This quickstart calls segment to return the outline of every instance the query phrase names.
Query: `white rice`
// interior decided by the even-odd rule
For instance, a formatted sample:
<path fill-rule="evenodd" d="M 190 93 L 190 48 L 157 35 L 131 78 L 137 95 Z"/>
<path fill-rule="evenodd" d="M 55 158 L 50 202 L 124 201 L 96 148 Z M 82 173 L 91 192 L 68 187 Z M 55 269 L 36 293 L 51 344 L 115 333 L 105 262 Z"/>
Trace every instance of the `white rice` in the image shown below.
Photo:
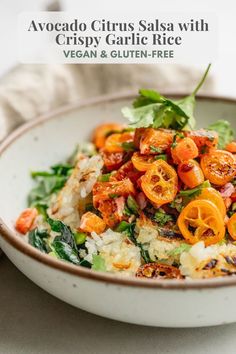
<path fill-rule="evenodd" d="M 180 265 L 180 270 L 183 275 L 187 277 L 196 278 L 209 278 L 211 277 L 229 275 L 226 271 L 232 272 L 236 272 L 236 264 L 229 264 L 226 260 L 227 257 L 232 258 L 236 257 L 236 246 L 232 244 L 225 244 L 221 245 L 217 244 L 211 246 L 205 247 L 204 242 L 198 242 L 187 252 L 182 252 L 180 259 L 181 267 Z M 217 264 L 213 267 L 206 267 L 212 260 Z"/>
<path fill-rule="evenodd" d="M 48 211 L 49 216 L 55 219 L 58 219 L 62 221 L 73 229 L 77 229 L 79 226 L 81 216 L 84 211 L 84 207 L 86 203 L 91 201 L 91 197 L 90 194 L 94 185 L 95 184 L 103 166 L 103 161 L 100 155 L 96 155 L 90 158 L 86 157 L 81 158 L 78 162 L 71 175 L 63 188 L 58 195 L 52 197 L 50 207 Z"/>
<path fill-rule="evenodd" d="M 141 264 L 141 260 L 140 251 L 138 247 L 128 240 L 126 236 L 120 233 L 115 232 L 110 229 L 99 235 L 93 232 L 91 235 L 91 238 L 87 238 L 85 245 L 88 250 L 88 254 L 84 259 L 91 263 L 93 262 L 93 255 L 97 255 L 99 253 L 105 262 L 106 270 L 113 273 L 119 273 L 123 275 L 130 275 L 135 274 L 138 268 Z"/>

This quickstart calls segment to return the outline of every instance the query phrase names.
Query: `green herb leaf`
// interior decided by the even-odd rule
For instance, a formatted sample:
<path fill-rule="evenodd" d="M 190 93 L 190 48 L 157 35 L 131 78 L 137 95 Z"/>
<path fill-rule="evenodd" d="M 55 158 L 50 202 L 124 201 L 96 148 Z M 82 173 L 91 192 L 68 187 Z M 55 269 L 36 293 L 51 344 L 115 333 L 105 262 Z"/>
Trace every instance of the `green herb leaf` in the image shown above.
<path fill-rule="evenodd" d="M 150 145 L 150 149 L 152 152 L 159 153 L 159 154 L 163 152 L 163 150 L 158 147 L 156 147 L 152 145 Z"/>
<path fill-rule="evenodd" d="M 63 188 L 68 178 L 72 171 L 73 167 L 68 164 L 58 164 L 51 167 L 51 171 L 35 171 L 31 173 L 32 177 L 37 183 L 36 187 L 31 190 L 28 196 L 28 203 L 30 207 L 36 207 L 41 214 L 45 217 L 47 216 L 46 210 L 47 210 L 52 193 L 56 193 Z"/>
<path fill-rule="evenodd" d="M 121 143 L 121 146 L 124 150 L 129 152 L 130 151 L 134 151 L 136 150 L 135 146 L 133 142 L 125 142 Z"/>
<path fill-rule="evenodd" d="M 167 214 L 161 209 L 160 209 L 155 213 L 154 218 L 154 220 L 160 225 L 158 226 L 163 226 L 168 222 L 173 220 L 171 215 Z"/>
<path fill-rule="evenodd" d="M 229 122 L 225 120 L 219 120 L 208 126 L 208 128 L 206 129 L 212 130 L 218 133 L 219 140 L 218 144 L 218 148 L 220 149 L 224 149 L 227 144 L 231 142 L 234 138 L 234 133 L 232 128 Z"/>
<path fill-rule="evenodd" d="M 161 159 L 165 161 L 167 161 L 167 155 L 165 154 L 159 154 L 161 155 L 157 155 L 153 158 L 156 160 L 160 160 Z"/>
<path fill-rule="evenodd" d="M 97 271 L 101 271 L 105 272 L 106 271 L 105 260 L 99 255 L 93 255 L 92 268 L 92 269 Z"/>
<path fill-rule="evenodd" d="M 196 187 L 192 189 L 181 190 L 178 195 L 184 197 L 186 197 L 190 199 L 194 199 L 196 197 L 201 194 L 203 188 L 206 188 L 211 187 L 211 186 L 208 180 L 206 181 L 203 182 L 203 183 Z"/>
<path fill-rule="evenodd" d="M 98 181 L 101 182 L 108 182 L 110 178 L 111 174 L 112 173 L 106 173 L 108 174 L 103 174 L 98 177 Z"/>
<path fill-rule="evenodd" d="M 116 227 L 115 231 L 118 232 L 125 233 L 133 242 L 135 241 L 136 243 L 136 240 L 134 240 L 134 235 L 133 237 L 134 233 L 135 223 L 129 223 L 125 221 L 121 221 L 119 225 Z"/>
<path fill-rule="evenodd" d="M 42 252 L 44 253 L 48 253 L 48 248 L 45 241 L 49 236 L 49 235 L 46 230 L 40 230 L 36 228 L 36 229 L 33 230 L 29 232 L 28 239 L 29 237 L 29 244 L 38 249 Z"/>
<path fill-rule="evenodd" d="M 195 96 L 196 94 L 203 84 L 210 68 L 209 64 L 202 78 L 192 94 L 180 100 L 176 101 L 171 100 L 163 96 L 159 92 L 152 90 L 147 90 L 141 89 L 139 92 L 139 96 L 133 103 L 133 108 L 124 107 L 122 110 L 122 114 L 130 121 L 131 126 L 136 128 L 153 126 L 155 128 L 170 128 L 179 130 L 188 128 L 193 129 L 195 124 L 195 120 L 193 116 L 195 105 Z"/>
<path fill-rule="evenodd" d="M 139 207 L 135 199 L 130 195 L 129 195 L 127 199 L 127 205 L 129 209 L 130 210 L 136 215 L 138 215 L 139 211 Z"/>

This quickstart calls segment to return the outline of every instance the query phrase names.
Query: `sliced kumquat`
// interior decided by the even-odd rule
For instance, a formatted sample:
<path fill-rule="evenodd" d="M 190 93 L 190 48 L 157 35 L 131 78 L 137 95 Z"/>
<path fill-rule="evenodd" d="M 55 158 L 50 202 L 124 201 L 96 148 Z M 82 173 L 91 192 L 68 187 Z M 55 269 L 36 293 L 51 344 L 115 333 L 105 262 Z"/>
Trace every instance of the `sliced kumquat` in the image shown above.
<path fill-rule="evenodd" d="M 211 202 L 207 200 L 194 200 L 189 203 L 182 211 L 179 216 L 177 222 L 180 230 L 183 236 L 189 244 L 194 244 L 200 241 L 204 241 L 205 245 L 208 246 L 216 243 L 222 240 L 225 236 L 225 232 L 224 221 L 222 215 L 215 205 Z"/>
<path fill-rule="evenodd" d="M 215 189 L 211 187 L 207 187 L 209 188 L 203 188 L 200 195 L 195 198 L 195 199 L 200 200 L 207 200 L 212 202 L 217 207 L 221 214 L 223 218 L 225 217 L 226 213 L 226 207 L 223 199 L 220 193 Z"/>
<path fill-rule="evenodd" d="M 236 153 L 236 141 L 234 141 L 226 145 L 225 149 L 229 152 L 234 153 Z"/>
<path fill-rule="evenodd" d="M 210 153 L 203 155 L 200 162 L 201 167 L 206 179 L 207 179 L 212 183 L 219 186 L 222 186 L 229 182 L 233 179 L 236 174 L 236 161 L 232 153 L 222 150 L 215 150 Z"/>
<path fill-rule="evenodd" d="M 141 178 L 141 186 L 144 193 L 150 201 L 160 206 L 167 203 L 171 202 L 175 197 L 177 192 L 178 182 L 178 178 L 176 173 L 173 167 L 163 160 L 156 160 Z"/>
<path fill-rule="evenodd" d="M 147 170 L 155 160 L 155 157 L 152 155 L 143 155 L 137 152 L 135 152 L 132 157 L 131 159 L 134 166 L 138 171 L 142 171 L 143 172 Z"/>
<path fill-rule="evenodd" d="M 227 224 L 227 228 L 230 235 L 235 241 L 236 239 L 236 213 L 232 215 L 229 219 Z"/>
<path fill-rule="evenodd" d="M 123 144 L 126 143 L 132 143 L 134 139 L 134 132 L 125 132 L 123 133 L 118 133 L 112 134 L 106 139 L 104 147 L 104 150 L 111 153 L 120 152 L 126 151 Z"/>
<path fill-rule="evenodd" d="M 107 139 L 107 134 L 109 134 L 111 132 L 116 132 L 121 130 L 125 127 L 123 125 L 114 123 L 106 123 L 99 125 L 95 130 L 93 135 L 93 139 L 92 139 L 96 147 L 99 149 L 103 147 L 104 147 L 106 139 Z"/>
<path fill-rule="evenodd" d="M 140 278 L 155 279 L 181 279 L 183 278 L 181 274 L 179 269 L 173 266 L 161 263 L 149 263 L 143 265 L 139 267 L 136 273 L 136 277 Z"/>

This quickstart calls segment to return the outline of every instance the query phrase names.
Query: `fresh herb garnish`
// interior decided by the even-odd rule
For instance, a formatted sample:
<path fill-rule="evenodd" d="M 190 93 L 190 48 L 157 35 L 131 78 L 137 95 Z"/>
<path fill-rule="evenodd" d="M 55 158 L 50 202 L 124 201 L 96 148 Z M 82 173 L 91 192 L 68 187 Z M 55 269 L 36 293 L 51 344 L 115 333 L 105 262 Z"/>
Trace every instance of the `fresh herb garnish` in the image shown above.
<path fill-rule="evenodd" d="M 116 193 L 110 193 L 109 196 L 109 198 L 114 199 L 120 197 L 120 195 Z"/>
<path fill-rule="evenodd" d="M 154 145 L 150 145 L 150 151 L 155 153 L 159 153 L 159 154 L 163 152 L 163 150 L 161 148 L 153 146 Z"/>
<path fill-rule="evenodd" d="M 37 183 L 36 187 L 31 190 L 28 196 L 28 205 L 31 207 L 36 207 L 39 213 L 43 215 L 46 219 L 47 215 L 46 209 L 47 211 L 49 203 L 52 194 L 57 192 L 63 188 L 72 171 L 73 167 L 68 164 L 58 164 L 51 167 L 51 171 L 34 171 L 30 174 Z"/>
<path fill-rule="evenodd" d="M 130 150 L 131 152 L 136 150 L 135 146 L 133 142 L 123 142 L 122 144 L 121 142 L 121 146 L 125 151 L 129 152 Z"/>
<path fill-rule="evenodd" d="M 139 211 L 139 207 L 135 199 L 130 195 L 129 195 L 127 199 L 127 205 L 129 209 L 130 211 L 131 209 L 131 213 L 132 211 L 134 215 L 138 215 Z"/>
<path fill-rule="evenodd" d="M 176 142 L 177 138 L 183 139 L 184 138 L 184 134 L 180 132 L 176 132 L 174 136 L 173 141 L 171 145 L 172 149 L 174 149 L 177 145 L 177 140 Z"/>
<path fill-rule="evenodd" d="M 103 174 L 99 176 L 98 181 L 101 182 L 108 182 L 110 178 L 111 174 L 112 173 L 106 173 L 108 174 Z"/>
<path fill-rule="evenodd" d="M 211 187 L 211 186 L 208 180 L 206 181 L 203 182 L 203 183 L 196 187 L 192 189 L 181 190 L 178 195 L 179 196 L 186 197 L 190 199 L 194 199 L 196 197 L 201 194 L 202 190 L 202 189 L 206 188 Z"/>
<path fill-rule="evenodd" d="M 154 219 L 159 225 L 159 226 L 163 226 L 168 222 L 173 221 L 173 219 L 171 215 L 167 214 L 161 209 L 159 209 L 159 210 L 155 212 Z"/>
<path fill-rule="evenodd" d="M 225 120 L 218 120 L 210 125 L 207 129 L 212 130 L 218 133 L 219 140 L 218 143 L 218 148 L 220 149 L 224 149 L 226 145 L 232 141 L 234 137 L 234 133 L 232 128 L 229 122 Z"/>
<path fill-rule="evenodd" d="M 146 263 L 150 263 L 151 261 L 148 251 L 149 250 L 145 250 L 142 244 L 137 242 L 137 241 L 134 235 L 135 223 L 129 223 L 125 221 L 122 221 L 117 227 L 115 231 L 118 232 L 124 233 L 138 248 L 139 246 L 141 256 L 145 262 Z"/>
<path fill-rule="evenodd" d="M 197 86 L 192 93 L 192 94 L 180 100 L 176 101 L 171 100 L 161 95 L 158 91 L 142 89 L 139 92 L 139 97 L 133 102 L 133 108 L 124 107 L 122 110 L 123 116 L 130 121 L 130 125 L 135 128 L 152 126 L 155 128 L 170 128 L 180 130 L 187 127 L 193 129 L 195 124 L 195 120 L 193 115 L 195 106 L 195 96 L 196 94 L 203 84 L 210 68 L 209 64 L 202 78 Z"/>
<path fill-rule="evenodd" d="M 167 155 L 165 154 L 159 154 L 161 155 L 157 155 L 153 158 L 156 160 L 160 160 L 161 159 L 167 161 Z"/>

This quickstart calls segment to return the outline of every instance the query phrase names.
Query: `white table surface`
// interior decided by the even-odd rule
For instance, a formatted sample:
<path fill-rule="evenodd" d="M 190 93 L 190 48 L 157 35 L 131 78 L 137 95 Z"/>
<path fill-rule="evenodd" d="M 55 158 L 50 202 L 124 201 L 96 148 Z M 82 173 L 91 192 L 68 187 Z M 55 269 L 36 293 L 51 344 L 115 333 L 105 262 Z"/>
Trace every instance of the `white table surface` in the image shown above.
<path fill-rule="evenodd" d="M 0 354 L 104 354 L 140 354 L 172 354 L 196 354 L 219 353 L 231 354 L 236 353 L 236 324 L 217 327 L 190 329 L 166 329 L 131 325 L 102 318 L 77 309 L 58 300 L 36 286 L 16 269 L 4 255 L 0 260 Z"/>

